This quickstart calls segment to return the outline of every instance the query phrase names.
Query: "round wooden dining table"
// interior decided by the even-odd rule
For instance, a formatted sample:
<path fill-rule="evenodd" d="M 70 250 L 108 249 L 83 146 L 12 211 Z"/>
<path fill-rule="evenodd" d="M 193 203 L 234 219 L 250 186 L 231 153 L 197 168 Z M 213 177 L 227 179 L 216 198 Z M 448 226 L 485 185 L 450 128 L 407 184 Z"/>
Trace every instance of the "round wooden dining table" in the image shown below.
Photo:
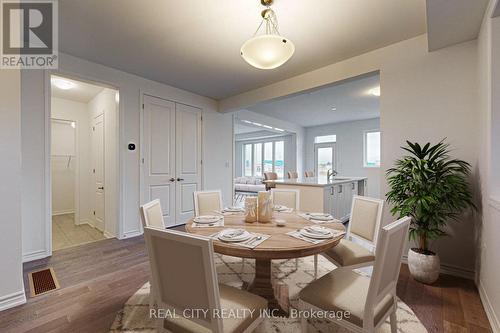
<path fill-rule="evenodd" d="M 205 228 L 193 227 L 193 219 L 186 224 L 186 231 L 193 234 L 209 236 L 225 228 L 240 228 L 255 233 L 270 235 L 270 237 L 253 249 L 217 240 L 213 240 L 214 251 L 221 254 L 230 256 L 255 259 L 255 276 L 253 281 L 248 287 L 248 291 L 266 298 L 270 309 L 275 309 L 287 313 L 280 305 L 275 295 L 272 282 L 271 261 L 275 259 L 289 259 L 309 256 L 321 253 L 337 245 L 344 235 L 334 237 L 315 244 L 287 235 L 288 232 L 298 230 L 307 226 L 315 224 L 299 216 L 296 212 L 290 213 L 281 213 L 275 212 L 270 223 L 245 223 L 243 213 L 224 216 L 224 227 L 213 227 Z M 341 223 L 335 222 L 333 223 L 322 223 L 321 226 L 338 230 L 345 231 L 345 227 Z M 286 222 L 286 226 L 277 226 L 276 220 L 282 220 Z"/>

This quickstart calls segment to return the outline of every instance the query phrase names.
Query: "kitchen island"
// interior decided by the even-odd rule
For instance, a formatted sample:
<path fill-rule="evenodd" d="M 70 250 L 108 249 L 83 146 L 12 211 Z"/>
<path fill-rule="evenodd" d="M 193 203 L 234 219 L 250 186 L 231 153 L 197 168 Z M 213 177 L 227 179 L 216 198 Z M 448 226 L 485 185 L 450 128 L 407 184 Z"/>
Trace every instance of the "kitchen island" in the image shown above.
<path fill-rule="evenodd" d="M 342 221 L 348 220 L 351 208 L 353 195 L 365 195 L 367 184 L 367 177 L 359 177 L 335 176 L 332 180 L 320 179 L 313 177 L 308 178 L 286 179 L 267 181 L 266 182 L 272 184 L 278 189 L 287 189 L 298 190 L 300 194 L 300 210 L 307 212 L 319 212 L 330 213 L 336 218 Z"/>

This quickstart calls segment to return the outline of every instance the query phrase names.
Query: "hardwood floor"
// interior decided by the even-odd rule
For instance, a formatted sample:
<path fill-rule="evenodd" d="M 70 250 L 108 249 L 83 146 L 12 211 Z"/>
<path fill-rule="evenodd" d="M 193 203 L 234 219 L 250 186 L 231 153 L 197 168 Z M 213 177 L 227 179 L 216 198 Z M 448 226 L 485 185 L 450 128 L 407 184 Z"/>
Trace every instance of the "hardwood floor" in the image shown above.
<path fill-rule="evenodd" d="M 123 240 L 109 239 L 57 251 L 52 257 L 24 264 L 25 277 L 27 272 L 49 266 L 53 266 L 62 288 L 50 294 L 28 299 L 27 304 L 0 313 L 0 332 L 90 332 L 94 333 L 107 332 L 117 313 L 129 297 L 149 279 L 149 267 L 143 237 L 138 237 L 133 239 Z M 399 297 L 409 305 L 430 332 L 470 332 L 479 333 L 491 331 L 476 288 L 472 281 L 444 275 L 440 279 L 435 286 L 427 286 L 416 282 L 410 277 L 407 266 L 403 265 L 400 276 L 397 291 Z"/>

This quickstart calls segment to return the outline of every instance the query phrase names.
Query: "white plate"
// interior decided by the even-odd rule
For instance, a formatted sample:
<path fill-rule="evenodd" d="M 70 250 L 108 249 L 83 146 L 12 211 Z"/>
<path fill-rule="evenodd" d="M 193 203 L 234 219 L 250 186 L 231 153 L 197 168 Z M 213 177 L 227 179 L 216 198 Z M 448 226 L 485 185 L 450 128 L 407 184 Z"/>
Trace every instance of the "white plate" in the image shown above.
<path fill-rule="evenodd" d="M 222 219 L 222 216 L 212 215 L 205 215 L 201 216 L 198 216 L 193 219 L 194 222 L 201 224 L 208 224 L 217 222 Z"/>
<path fill-rule="evenodd" d="M 241 212 L 245 210 L 239 207 L 228 207 L 223 210 L 225 212 Z"/>
<path fill-rule="evenodd" d="M 333 237 L 333 233 L 331 232 L 330 232 L 327 234 L 322 234 L 314 233 L 310 232 L 305 229 L 301 229 L 299 233 L 309 238 L 320 239 L 326 239 L 331 238 Z"/>
<path fill-rule="evenodd" d="M 274 205 L 274 210 L 279 212 L 281 211 L 285 211 L 289 209 L 288 207 L 281 205 Z"/>
<path fill-rule="evenodd" d="M 221 241 L 228 242 L 241 242 L 247 240 L 252 237 L 252 234 L 245 230 L 239 229 L 224 229 L 218 236 L 218 237 Z M 225 236 L 225 234 L 236 231 L 237 230 L 242 230 L 242 232 L 239 236 L 229 237 Z"/>
<path fill-rule="evenodd" d="M 321 213 L 308 213 L 307 215 L 312 219 L 322 221 L 327 221 L 334 220 L 333 216 L 329 214 Z"/>

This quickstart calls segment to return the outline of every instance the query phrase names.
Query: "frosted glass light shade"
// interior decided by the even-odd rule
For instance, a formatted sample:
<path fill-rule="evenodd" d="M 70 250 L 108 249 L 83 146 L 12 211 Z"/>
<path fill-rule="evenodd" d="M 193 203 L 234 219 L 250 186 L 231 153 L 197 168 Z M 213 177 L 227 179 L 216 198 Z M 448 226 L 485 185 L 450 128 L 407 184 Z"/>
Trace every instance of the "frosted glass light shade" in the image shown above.
<path fill-rule="evenodd" d="M 241 55 L 246 62 L 255 67 L 261 69 L 271 69 L 276 68 L 282 65 L 291 58 L 295 50 L 295 46 L 290 40 L 278 35 L 261 35 L 252 38 L 246 41 L 241 48 Z"/>

